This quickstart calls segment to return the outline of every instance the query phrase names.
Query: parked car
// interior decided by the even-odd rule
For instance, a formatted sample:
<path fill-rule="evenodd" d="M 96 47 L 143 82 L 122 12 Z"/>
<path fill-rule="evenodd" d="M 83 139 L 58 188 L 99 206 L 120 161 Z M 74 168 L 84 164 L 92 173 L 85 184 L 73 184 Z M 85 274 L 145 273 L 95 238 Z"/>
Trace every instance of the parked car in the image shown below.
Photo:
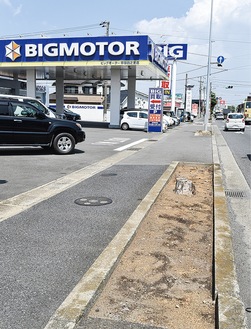
<path fill-rule="evenodd" d="M 143 110 L 135 110 L 133 111 L 125 111 L 123 114 L 120 125 L 122 130 L 135 129 L 137 129 L 144 130 L 148 122 L 148 112 Z"/>
<path fill-rule="evenodd" d="M 179 125 L 181 121 L 180 119 L 181 118 L 177 116 L 174 111 L 168 110 L 164 110 L 163 112 L 163 116 L 164 115 L 171 117 L 174 122 L 174 125 Z"/>
<path fill-rule="evenodd" d="M 69 120 L 78 121 L 76 120 L 81 120 L 81 116 L 79 114 L 67 109 L 64 109 L 63 113 L 63 117 L 62 118 Z M 51 106 L 49 106 L 49 109 L 54 112 L 55 116 L 56 114 L 56 108 Z"/>
<path fill-rule="evenodd" d="M 193 121 L 194 117 L 191 113 L 192 112 L 187 111 L 183 111 L 180 116 L 180 121 L 182 122 L 186 122 Z"/>
<path fill-rule="evenodd" d="M 80 124 L 72 121 L 48 117 L 44 112 L 31 104 L 16 100 L 11 100 L 7 99 L 0 99 L 0 145 L 9 146 L 40 146 L 44 148 L 52 148 L 57 154 L 68 154 L 73 152 L 76 144 L 85 140 L 85 134 Z"/>
<path fill-rule="evenodd" d="M 175 125 L 179 125 L 180 123 L 180 118 L 179 118 L 176 116 L 172 116 L 172 118 L 175 122 Z"/>
<path fill-rule="evenodd" d="M 174 125 L 175 123 L 175 122 L 172 117 L 171 117 L 167 115 L 163 114 L 163 122 L 164 120 L 167 124 L 169 128 L 170 127 Z"/>
<path fill-rule="evenodd" d="M 225 131 L 232 130 L 238 130 L 245 131 L 245 124 L 244 115 L 241 113 L 229 113 L 225 121 Z"/>
<path fill-rule="evenodd" d="M 14 95 L 0 94 L 0 100 L 15 100 L 21 102 L 30 104 L 34 106 L 44 113 L 49 117 L 56 118 L 57 116 L 52 110 L 47 107 L 41 102 L 38 99 L 30 97 L 22 96 L 18 95 Z"/>
<path fill-rule="evenodd" d="M 143 130 L 147 131 L 148 119 L 148 111 L 146 110 L 133 110 L 131 111 L 125 111 L 123 112 L 121 121 L 120 126 L 122 130 L 134 129 Z M 167 120 L 166 122 L 163 118 L 162 128 L 162 132 L 166 131 L 168 127 Z"/>
<path fill-rule="evenodd" d="M 223 113 L 219 112 L 218 111 L 215 115 L 215 119 L 218 120 L 224 120 L 224 117 Z"/>
<path fill-rule="evenodd" d="M 64 109 L 64 113 L 66 117 L 67 120 L 72 120 L 74 121 L 81 120 L 81 116 L 79 114 L 67 109 Z"/>

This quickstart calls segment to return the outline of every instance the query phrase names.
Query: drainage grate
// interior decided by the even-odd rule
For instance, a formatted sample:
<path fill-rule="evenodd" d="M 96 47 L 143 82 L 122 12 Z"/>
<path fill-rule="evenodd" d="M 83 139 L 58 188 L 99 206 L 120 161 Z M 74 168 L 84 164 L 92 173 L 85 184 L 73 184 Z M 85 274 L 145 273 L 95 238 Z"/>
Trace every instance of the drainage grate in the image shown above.
<path fill-rule="evenodd" d="M 225 194 L 227 197 L 239 198 L 243 198 L 247 197 L 247 193 L 244 191 L 237 191 L 231 190 L 227 190 L 226 189 Z"/>
<path fill-rule="evenodd" d="M 88 197 L 84 197 L 77 199 L 74 201 L 77 205 L 86 206 L 99 206 L 106 205 L 112 203 L 112 200 L 108 198 L 104 197 L 98 197 L 90 196 Z"/>
<path fill-rule="evenodd" d="M 104 173 L 100 175 L 103 177 L 108 177 L 113 176 L 117 176 L 117 174 L 115 173 Z"/>
<path fill-rule="evenodd" d="M 138 151 L 142 149 L 143 148 L 130 148 L 127 150 L 132 151 Z"/>

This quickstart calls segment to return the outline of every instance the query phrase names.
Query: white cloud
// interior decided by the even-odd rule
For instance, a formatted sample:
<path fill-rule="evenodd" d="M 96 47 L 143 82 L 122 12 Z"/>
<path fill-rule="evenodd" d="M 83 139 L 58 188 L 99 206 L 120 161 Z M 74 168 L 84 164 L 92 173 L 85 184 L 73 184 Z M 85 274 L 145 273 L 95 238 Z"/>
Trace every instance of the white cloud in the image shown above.
<path fill-rule="evenodd" d="M 20 14 L 22 9 L 22 4 L 21 4 L 16 7 L 13 4 L 10 0 L 0 0 L 0 5 L 2 4 L 10 8 L 13 15 L 14 16 L 16 16 Z"/>
<path fill-rule="evenodd" d="M 15 10 L 13 14 L 15 16 L 19 15 L 21 13 L 22 9 L 22 4 L 21 4 L 16 8 L 15 9 Z"/>
<path fill-rule="evenodd" d="M 10 7 L 12 7 L 12 5 L 10 1 L 8 0 L 0 0 L 0 4 L 2 4 L 6 5 Z"/>
<path fill-rule="evenodd" d="M 222 94 L 221 97 L 229 97 L 229 102 L 241 102 L 251 91 L 251 67 L 250 63 L 251 53 L 251 22 L 250 18 L 251 6 L 251 0 L 213 0 L 213 7 L 212 36 L 212 62 L 216 62 L 218 56 L 224 56 L 226 59 L 221 70 L 216 64 L 212 65 L 212 74 L 211 79 L 213 83 L 217 88 L 216 93 Z M 199 76 L 206 76 L 208 56 L 209 29 L 210 25 L 211 4 L 211 0 L 194 0 L 194 4 L 186 14 L 185 16 L 178 18 L 169 17 L 155 18 L 149 21 L 139 21 L 136 28 L 140 33 L 148 34 L 156 43 L 162 42 L 169 43 L 188 43 L 188 61 L 178 64 L 178 78 L 182 79 L 182 74 L 184 71 L 183 80 L 186 71 L 196 84 Z M 234 86 L 231 92 L 225 90 L 225 81 L 232 81 Z M 184 89 L 181 84 L 182 91 Z M 234 94 L 236 91 L 236 98 Z"/>

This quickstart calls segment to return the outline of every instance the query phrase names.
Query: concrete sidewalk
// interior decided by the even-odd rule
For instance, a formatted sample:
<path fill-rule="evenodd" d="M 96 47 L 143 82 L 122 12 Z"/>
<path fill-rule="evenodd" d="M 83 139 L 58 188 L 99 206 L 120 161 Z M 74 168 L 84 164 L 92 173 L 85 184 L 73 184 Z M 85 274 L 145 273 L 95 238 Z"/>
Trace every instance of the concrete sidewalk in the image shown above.
<path fill-rule="evenodd" d="M 247 328 L 246 323 L 244 307 L 239 297 L 238 283 L 236 277 L 232 246 L 231 229 L 229 224 L 227 204 L 223 185 L 222 170 L 219 158 L 219 153 L 220 149 L 217 145 L 218 139 L 218 132 L 211 135 L 202 133 L 203 126 L 201 122 L 183 124 L 182 129 L 175 131 L 171 145 L 169 143 L 170 154 L 163 160 L 170 163 L 168 168 L 141 203 L 128 220 L 122 229 L 102 253 L 66 299 L 51 318 L 45 329 L 96 329 L 100 328 L 107 329 L 130 329 L 158 329 L 150 325 L 148 326 L 137 323 L 123 323 L 104 320 L 98 320 L 88 322 L 81 324 L 81 317 L 88 311 L 88 307 L 99 290 L 109 276 L 119 258 L 133 237 L 139 225 L 158 196 L 163 187 L 171 176 L 179 161 L 188 162 L 213 163 L 214 167 L 215 233 L 215 298 L 218 308 L 218 328 L 236 329 Z M 150 160 L 144 144 L 136 150 L 146 154 L 146 162 Z M 162 136 L 157 142 L 166 146 L 167 136 Z M 156 148 L 156 153 L 151 156 L 159 156 L 162 162 L 161 155 Z M 137 163 L 137 156 L 135 156 L 135 163 Z M 212 154 L 208 154 L 209 149 Z M 211 125 L 209 130 L 211 133 Z"/>

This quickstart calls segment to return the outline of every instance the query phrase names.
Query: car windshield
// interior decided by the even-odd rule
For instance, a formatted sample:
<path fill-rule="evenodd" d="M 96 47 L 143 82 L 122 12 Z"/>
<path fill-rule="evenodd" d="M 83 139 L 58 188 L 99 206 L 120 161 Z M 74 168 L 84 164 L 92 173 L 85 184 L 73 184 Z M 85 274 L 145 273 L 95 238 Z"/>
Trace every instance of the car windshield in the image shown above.
<path fill-rule="evenodd" d="M 148 114 L 144 112 L 141 112 L 139 115 L 140 118 L 144 118 L 147 119 L 148 118 Z"/>
<path fill-rule="evenodd" d="M 246 104 L 246 108 L 250 109 L 251 107 L 251 101 L 247 101 Z"/>
<path fill-rule="evenodd" d="M 126 116 L 133 117 L 137 118 L 137 112 L 129 112 L 125 114 L 128 115 Z"/>
<path fill-rule="evenodd" d="M 243 117 L 243 115 L 241 114 L 230 114 L 229 117 L 231 119 L 242 119 Z"/>
<path fill-rule="evenodd" d="M 43 105 L 39 103 L 39 102 L 35 100 L 29 99 L 28 102 L 29 103 L 37 108 L 43 112 L 47 114 L 49 114 L 49 112 L 47 108 Z"/>

